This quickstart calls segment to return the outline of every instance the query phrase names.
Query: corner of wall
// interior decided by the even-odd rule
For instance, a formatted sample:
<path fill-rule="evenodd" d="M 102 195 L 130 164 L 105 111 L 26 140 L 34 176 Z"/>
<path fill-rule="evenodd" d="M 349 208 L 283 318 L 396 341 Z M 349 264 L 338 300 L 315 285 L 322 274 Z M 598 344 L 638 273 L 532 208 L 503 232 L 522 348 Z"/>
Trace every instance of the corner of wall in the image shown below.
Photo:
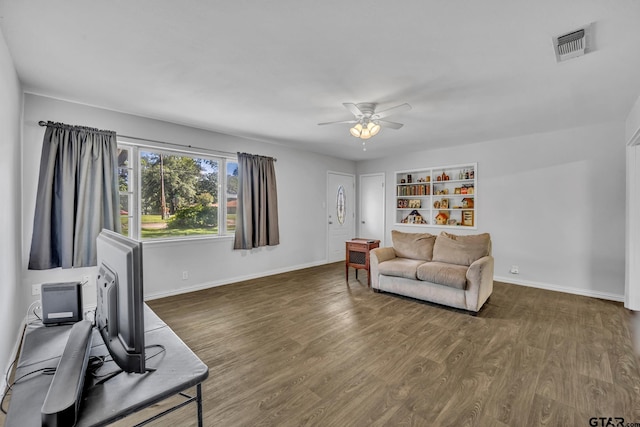
<path fill-rule="evenodd" d="M 630 146 L 640 144 L 640 95 L 636 101 L 634 105 L 628 115 L 625 124 L 625 137 L 626 143 Z"/>

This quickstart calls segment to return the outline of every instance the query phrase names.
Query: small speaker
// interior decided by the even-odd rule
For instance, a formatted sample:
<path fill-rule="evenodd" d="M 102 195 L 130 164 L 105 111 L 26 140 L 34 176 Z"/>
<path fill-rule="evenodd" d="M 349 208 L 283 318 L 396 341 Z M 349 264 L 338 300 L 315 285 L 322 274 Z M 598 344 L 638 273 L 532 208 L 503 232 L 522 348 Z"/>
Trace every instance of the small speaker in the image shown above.
<path fill-rule="evenodd" d="M 42 284 L 41 289 L 42 315 L 42 321 L 46 326 L 64 323 L 73 323 L 82 320 L 82 286 L 80 282 L 68 282 L 64 283 L 50 283 Z"/>

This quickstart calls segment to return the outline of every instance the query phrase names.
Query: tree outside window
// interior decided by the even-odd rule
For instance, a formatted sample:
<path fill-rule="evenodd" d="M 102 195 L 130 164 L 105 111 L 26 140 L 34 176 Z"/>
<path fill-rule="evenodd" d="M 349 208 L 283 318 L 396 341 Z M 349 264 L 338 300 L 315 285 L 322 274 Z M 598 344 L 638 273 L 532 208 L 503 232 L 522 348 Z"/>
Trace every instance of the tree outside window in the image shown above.
<path fill-rule="evenodd" d="M 142 239 L 175 238 L 197 236 L 215 236 L 233 234 L 235 227 L 235 206 L 237 194 L 237 162 L 231 159 L 199 156 L 178 152 L 138 148 L 140 186 L 139 191 L 130 193 L 139 200 L 140 210 L 138 236 Z M 132 174 L 130 173 L 125 177 L 121 177 L 121 216 L 126 209 L 123 202 L 124 183 L 130 182 Z M 139 205 L 128 201 L 126 207 Z M 224 184 L 225 191 L 222 195 L 220 190 Z M 227 174 L 221 176 L 221 170 L 226 170 Z M 134 232 L 128 231 L 129 235 L 136 237 Z M 127 222 L 132 222 L 129 215 Z"/>

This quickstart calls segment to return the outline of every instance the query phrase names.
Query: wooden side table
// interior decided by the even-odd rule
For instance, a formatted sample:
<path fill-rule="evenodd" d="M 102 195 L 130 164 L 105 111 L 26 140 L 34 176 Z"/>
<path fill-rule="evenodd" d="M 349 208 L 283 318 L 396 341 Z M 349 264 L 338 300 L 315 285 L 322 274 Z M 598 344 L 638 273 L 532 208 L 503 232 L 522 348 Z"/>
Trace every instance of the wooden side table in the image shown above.
<path fill-rule="evenodd" d="M 346 242 L 346 253 L 345 266 L 346 280 L 348 284 L 348 277 L 349 267 L 352 267 L 356 269 L 356 279 L 357 277 L 358 269 L 363 269 L 367 270 L 368 279 L 367 283 L 370 288 L 371 281 L 369 268 L 370 250 L 379 247 L 380 240 L 356 238 Z"/>

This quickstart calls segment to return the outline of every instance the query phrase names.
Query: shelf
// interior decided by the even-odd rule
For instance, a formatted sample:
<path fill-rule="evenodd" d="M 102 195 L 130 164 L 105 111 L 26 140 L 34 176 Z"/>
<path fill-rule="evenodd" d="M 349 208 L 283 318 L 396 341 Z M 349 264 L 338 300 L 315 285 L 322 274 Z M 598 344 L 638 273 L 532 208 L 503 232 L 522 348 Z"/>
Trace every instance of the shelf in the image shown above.
<path fill-rule="evenodd" d="M 476 193 L 470 194 L 461 194 L 449 193 L 447 194 L 432 194 L 432 196 L 437 197 L 461 197 L 465 198 L 465 197 L 469 198 L 473 198 L 475 194 Z M 406 197 L 404 196 L 398 196 L 401 197 Z"/>
<path fill-rule="evenodd" d="M 478 201 L 477 190 L 477 163 L 462 164 L 401 171 L 395 173 L 396 190 L 395 224 L 405 226 L 417 226 L 453 229 L 458 228 L 477 229 L 477 215 L 476 211 Z M 442 212 L 446 217 L 445 224 L 437 224 L 436 216 Z M 473 178 L 458 179 L 459 175 L 466 172 L 473 173 Z M 410 207 L 406 205 L 412 200 L 416 200 L 421 207 Z M 472 207 L 461 207 L 465 198 Z M 444 200 L 445 208 L 435 207 Z M 446 194 L 435 194 L 442 190 L 447 190 Z M 438 177 L 444 176 L 449 178 L 438 181 Z M 469 191 L 472 193 L 462 193 L 462 190 Z M 437 219 L 443 221 L 442 216 Z"/>
<path fill-rule="evenodd" d="M 465 183 L 469 184 L 473 184 L 475 180 L 473 179 L 467 179 L 459 180 L 455 179 L 457 180 L 433 181 L 432 184 L 440 184 L 459 183 L 463 184 Z"/>

